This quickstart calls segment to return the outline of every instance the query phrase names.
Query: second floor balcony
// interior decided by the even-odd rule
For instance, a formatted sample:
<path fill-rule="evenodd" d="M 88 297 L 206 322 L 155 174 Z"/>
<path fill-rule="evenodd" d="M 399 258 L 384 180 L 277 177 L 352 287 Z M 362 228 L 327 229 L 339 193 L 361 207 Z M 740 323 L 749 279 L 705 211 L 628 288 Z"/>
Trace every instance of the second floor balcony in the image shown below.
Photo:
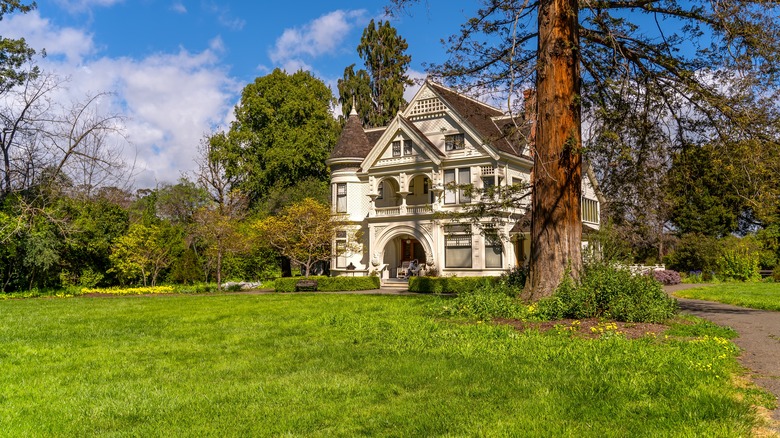
<path fill-rule="evenodd" d="M 417 205 L 403 205 L 388 207 L 378 207 L 373 210 L 373 214 L 369 214 L 370 217 L 390 217 L 408 215 L 419 215 L 433 213 L 434 209 L 432 204 L 421 204 Z"/>

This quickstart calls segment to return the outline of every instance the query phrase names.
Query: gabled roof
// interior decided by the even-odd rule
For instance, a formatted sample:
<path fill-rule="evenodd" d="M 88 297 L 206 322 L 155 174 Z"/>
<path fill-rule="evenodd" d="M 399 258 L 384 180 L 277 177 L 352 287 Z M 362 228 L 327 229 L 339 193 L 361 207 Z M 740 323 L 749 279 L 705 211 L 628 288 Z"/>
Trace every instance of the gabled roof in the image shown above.
<path fill-rule="evenodd" d="M 521 135 L 510 135 L 506 130 L 507 125 L 514 127 L 514 120 L 495 107 L 478 101 L 427 79 L 423 87 L 429 89 L 443 101 L 464 122 L 469 126 L 470 131 L 479 136 L 488 147 L 488 153 L 495 158 L 498 152 L 510 155 L 527 158 L 523 156 L 524 143 Z M 446 157 L 444 153 L 432 144 L 413 122 L 399 114 L 387 127 L 364 130 L 354 107 L 330 156 L 330 161 L 358 161 L 366 158 L 391 126 L 397 121 L 416 136 L 425 141 L 427 149 L 433 150 L 437 156 Z M 410 106 L 419 96 L 419 91 Z"/>
<path fill-rule="evenodd" d="M 330 159 L 358 158 L 362 159 L 370 152 L 376 140 L 370 142 L 368 137 L 363 129 L 359 116 L 353 111 L 350 115 L 342 131 L 337 143 L 331 152 Z"/>
<path fill-rule="evenodd" d="M 446 157 L 446 155 L 439 149 L 418 129 L 416 125 L 403 116 L 399 115 L 398 117 L 402 124 L 421 140 L 425 143 L 428 149 L 432 150 L 438 155 L 442 157 Z"/>
<path fill-rule="evenodd" d="M 398 114 L 385 129 L 381 130 L 372 148 L 361 163 L 361 169 L 365 170 L 373 166 L 398 132 L 404 131 L 418 146 L 424 155 L 434 163 L 439 164 L 446 155 L 440 150 L 409 120 Z"/>
<path fill-rule="evenodd" d="M 484 139 L 501 152 L 521 157 L 522 151 L 522 145 L 511 143 L 508 133 L 504 129 L 504 125 L 499 126 L 496 120 L 506 120 L 508 124 L 512 120 L 498 109 L 456 92 L 429 80 L 425 82 L 449 104 L 458 115 L 473 127 Z"/>
<path fill-rule="evenodd" d="M 371 129 L 366 131 L 366 135 L 372 148 L 377 143 L 386 130 L 386 126 L 381 128 L 377 128 Z"/>

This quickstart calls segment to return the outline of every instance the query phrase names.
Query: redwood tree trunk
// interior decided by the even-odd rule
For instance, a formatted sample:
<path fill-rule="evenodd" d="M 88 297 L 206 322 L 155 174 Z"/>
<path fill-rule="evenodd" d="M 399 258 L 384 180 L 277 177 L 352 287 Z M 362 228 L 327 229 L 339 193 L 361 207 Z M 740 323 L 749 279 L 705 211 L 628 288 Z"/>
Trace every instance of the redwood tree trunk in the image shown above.
<path fill-rule="evenodd" d="M 582 269 L 581 242 L 582 229 L 580 208 L 582 171 L 581 146 L 580 72 L 579 67 L 578 0 L 541 0 L 538 9 L 539 37 L 537 76 L 537 127 L 533 179 L 530 276 L 522 297 L 533 301 L 552 294 L 568 270 L 574 279 L 578 279 Z"/>

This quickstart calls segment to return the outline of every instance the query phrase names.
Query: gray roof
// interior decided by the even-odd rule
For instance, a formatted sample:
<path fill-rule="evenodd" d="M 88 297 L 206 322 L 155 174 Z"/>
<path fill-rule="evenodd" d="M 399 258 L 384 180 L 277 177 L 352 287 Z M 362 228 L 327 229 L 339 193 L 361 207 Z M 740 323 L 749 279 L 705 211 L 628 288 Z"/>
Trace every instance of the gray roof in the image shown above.
<path fill-rule="evenodd" d="M 521 156 L 523 144 L 517 141 L 517 135 L 512 135 L 514 124 L 510 118 L 506 117 L 506 122 L 499 127 L 493 118 L 501 118 L 505 116 L 500 110 L 455 92 L 432 81 L 427 81 L 430 86 L 465 120 L 488 142 L 500 151 L 512 155 Z"/>
<path fill-rule="evenodd" d="M 492 145 L 501 152 L 517 156 L 522 156 L 525 143 L 514 128 L 515 124 L 498 109 L 482 103 L 428 80 L 428 83 L 439 96 L 449 104 L 458 115 L 473 127 L 484 140 Z M 354 112 L 348 118 L 336 145 L 331 153 L 330 159 L 357 158 L 364 159 L 387 129 L 372 129 L 366 132 L 363 128 L 358 115 Z M 427 140 L 411 121 L 401 118 L 402 123 Z M 428 141 L 431 147 L 442 156 L 446 155 Z M 519 124 L 527 131 L 527 124 Z"/>
<path fill-rule="evenodd" d="M 356 114 L 351 114 L 347 120 L 337 143 L 333 149 L 330 156 L 331 159 L 348 158 L 365 158 L 368 154 L 376 141 L 370 142 L 362 126 L 359 116 Z"/>

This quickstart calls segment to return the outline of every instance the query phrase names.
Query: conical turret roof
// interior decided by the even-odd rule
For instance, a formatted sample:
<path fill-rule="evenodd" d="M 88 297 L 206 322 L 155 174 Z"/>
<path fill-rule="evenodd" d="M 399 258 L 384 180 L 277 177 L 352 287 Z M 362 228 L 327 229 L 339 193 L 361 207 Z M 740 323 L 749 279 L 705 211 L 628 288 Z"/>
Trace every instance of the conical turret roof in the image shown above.
<path fill-rule="evenodd" d="M 338 141 L 331 153 L 330 159 L 359 158 L 361 160 L 367 156 L 372 147 L 362 126 L 359 116 L 353 108 L 342 131 Z"/>

